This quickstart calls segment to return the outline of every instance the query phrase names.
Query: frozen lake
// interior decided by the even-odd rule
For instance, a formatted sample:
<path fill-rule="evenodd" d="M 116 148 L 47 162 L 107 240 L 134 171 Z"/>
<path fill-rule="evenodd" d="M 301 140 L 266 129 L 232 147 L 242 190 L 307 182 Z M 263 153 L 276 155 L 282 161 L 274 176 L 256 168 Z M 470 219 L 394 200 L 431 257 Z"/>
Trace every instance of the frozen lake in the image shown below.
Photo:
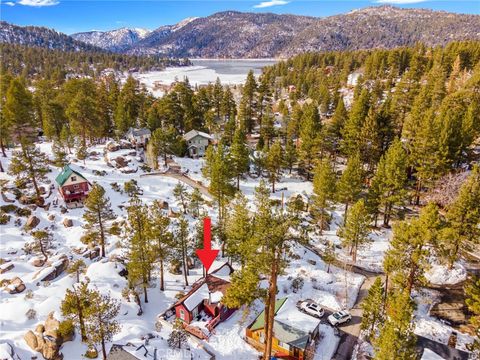
<path fill-rule="evenodd" d="M 182 80 L 187 76 L 191 85 L 204 85 L 215 82 L 218 76 L 222 83 L 231 85 L 243 83 L 249 71 L 253 70 L 256 75 L 260 74 L 262 67 L 275 64 L 278 61 L 274 59 L 251 59 L 229 60 L 196 59 L 192 61 L 193 65 L 185 67 L 171 67 L 164 70 L 145 73 L 141 73 L 134 75 L 140 82 L 146 85 L 149 90 L 153 92 L 155 96 L 161 96 L 163 92 L 161 89 L 154 90 L 155 84 L 169 85 L 177 80 Z"/>

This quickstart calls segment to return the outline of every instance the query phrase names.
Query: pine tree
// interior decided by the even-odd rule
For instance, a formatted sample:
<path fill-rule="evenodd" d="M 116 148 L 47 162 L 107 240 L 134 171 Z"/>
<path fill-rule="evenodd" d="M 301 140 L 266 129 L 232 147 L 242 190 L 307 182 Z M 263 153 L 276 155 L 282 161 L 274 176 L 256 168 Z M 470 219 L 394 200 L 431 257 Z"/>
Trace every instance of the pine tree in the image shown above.
<path fill-rule="evenodd" d="M 180 256 L 182 265 L 184 278 L 185 282 L 185 286 L 189 286 L 188 279 L 189 272 L 188 265 L 188 259 L 190 248 L 189 230 L 188 221 L 184 217 L 180 217 L 178 221 L 176 229 L 174 233 L 175 247 L 178 251 L 178 256 Z"/>
<path fill-rule="evenodd" d="M 164 278 L 164 266 L 165 262 L 171 254 L 173 241 L 173 235 L 169 229 L 170 221 L 169 217 L 164 214 L 163 206 L 161 202 L 156 199 L 149 208 L 149 220 L 150 224 L 148 228 L 150 233 L 148 237 L 152 239 L 153 256 L 160 264 L 160 291 L 164 291 L 165 287 Z"/>
<path fill-rule="evenodd" d="M 259 288 L 260 280 L 260 276 L 255 266 L 249 264 L 238 271 L 235 271 L 231 276 L 231 284 L 222 300 L 225 306 L 232 308 L 239 308 L 244 305 L 250 306 L 256 299 L 264 297 L 264 290 Z"/>
<path fill-rule="evenodd" d="M 116 128 L 120 133 L 124 133 L 131 127 L 135 127 L 138 119 L 140 108 L 139 89 L 138 82 L 131 76 L 129 75 L 118 96 L 115 114 L 115 122 Z"/>
<path fill-rule="evenodd" d="M 234 261 L 239 261 L 243 268 L 247 262 L 251 252 L 252 252 L 251 241 L 253 228 L 252 227 L 252 219 L 247 206 L 247 200 L 242 193 L 238 193 L 234 199 L 230 207 L 229 215 L 227 219 L 225 232 L 227 244 L 226 247 L 226 254 Z"/>
<path fill-rule="evenodd" d="M 321 127 L 320 119 L 317 107 L 312 104 L 306 107 L 304 110 L 301 122 L 300 133 L 300 143 L 299 154 L 298 152 L 301 168 L 305 171 L 308 180 L 310 177 L 310 173 L 312 166 L 313 160 L 316 156 L 319 146 L 319 141 L 318 137 Z"/>
<path fill-rule="evenodd" d="M 380 187 L 382 192 L 380 195 L 380 204 L 384 209 L 384 226 L 388 226 L 392 215 L 393 206 L 402 204 L 406 196 L 407 174 L 407 156 L 403 148 L 400 140 L 396 140 L 389 148 L 384 157 L 380 160 L 375 178 L 372 182 L 377 182 L 381 183 Z"/>
<path fill-rule="evenodd" d="M 351 156 L 358 152 L 362 140 L 361 137 L 361 132 L 367 116 L 370 105 L 370 95 L 367 89 L 364 89 L 359 96 L 354 102 L 350 111 L 349 116 L 342 130 L 343 141 L 342 144 L 342 150 L 345 155 Z"/>
<path fill-rule="evenodd" d="M 168 346 L 175 349 L 176 348 L 181 349 L 182 345 L 186 344 L 188 339 L 188 337 L 183 325 L 182 321 L 179 319 L 177 319 L 174 324 L 173 331 L 171 332 L 167 341 Z"/>
<path fill-rule="evenodd" d="M 473 352 L 476 357 L 480 356 L 480 278 L 474 276 L 468 283 L 465 287 L 465 292 L 466 298 L 465 302 L 469 310 L 473 315 L 468 322 L 473 326 L 475 333 L 475 339 L 473 343 L 467 346 L 468 349 Z"/>
<path fill-rule="evenodd" d="M 462 186 L 457 197 L 452 204 L 449 205 L 446 216 L 447 222 L 447 227 L 450 229 L 449 236 L 444 242 L 447 248 L 449 266 L 453 267 L 454 262 L 458 259 L 459 253 L 468 242 L 476 243 L 480 242 L 480 175 L 480 167 L 476 165 Z"/>
<path fill-rule="evenodd" d="M 31 144 L 32 139 L 29 139 L 34 123 L 34 118 L 32 96 L 30 92 L 25 86 L 22 78 L 16 78 L 10 81 L 5 97 L 5 101 L 3 105 L 2 114 L 3 120 L 5 123 L 1 127 L 7 129 L 10 136 L 24 147 Z"/>
<path fill-rule="evenodd" d="M 362 190 L 363 183 L 364 177 L 363 166 L 360 160 L 360 156 L 358 153 L 347 160 L 347 165 L 340 178 L 337 185 L 337 194 L 339 201 L 345 204 L 344 221 L 345 223 L 347 219 L 347 214 L 349 205 L 357 200 Z"/>
<path fill-rule="evenodd" d="M 415 286 L 421 285 L 424 281 L 424 271 L 428 269 L 429 263 L 428 259 L 430 255 L 429 246 L 437 242 L 441 225 L 438 212 L 438 208 L 432 204 L 428 204 L 421 212 L 420 217 L 408 221 L 404 221 L 396 223 L 393 229 L 393 235 L 389 249 L 385 254 L 384 263 L 389 263 L 389 268 L 394 270 L 392 279 L 394 283 L 403 289 L 409 294 Z"/>
<path fill-rule="evenodd" d="M 255 116 L 257 105 L 256 97 L 257 85 L 254 75 L 251 69 L 248 74 L 244 85 L 242 89 L 242 96 L 240 104 L 239 113 L 239 119 L 242 127 L 250 134 L 252 133 L 255 123 Z"/>
<path fill-rule="evenodd" d="M 118 316 L 120 309 L 120 302 L 109 295 L 103 295 L 98 292 L 98 290 L 93 290 L 91 293 L 91 298 L 92 306 L 85 325 L 89 345 L 93 345 L 100 344 L 102 349 L 103 360 L 107 360 L 106 343 L 112 341 L 114 335 L 120 332 L 121 328 L 119 322 L 114 319 Z"/>
<path fill-rule="evenodd" d="M 190 194 L 188 208 L 193 217 L 197 218 L 200 216 L 201 208 L 205 202 L 201 193 L 199 189 L 198 188 L 194 188 L 193 192 Z"/>
<path fill-rule="evenodd" d="M 364 200 L 362 198 L 352 206 L 349 216 L 344 224 L 340 229 L 339 234 L 342 239 L 342 245 L 345 247 L 349 247 L 353 262 L 356 263 L 357 250 L 369 241 L 369 227 L 371 220 L 366 208 Z"/>
<path fill-rule="evenodd" d="M 378 337 L 374 339 L 373 343 L 375 351 L 374 360 L 388 360 L 392 359 L 405 360 L 417 359 L 418 355 L 416 352 L 416 337 L 413 331 L 414 327 L 412 321 L 414 306 L 413 301 L 411 300 L 408 292 L 398 291 L 391 296 L 387 307 L 386 316 L 386 320 L 380 329 L 380 333 Z"/>
<path fill-rule="evenodd" d="M 77 285 L 73 285 L 72 290 L 67 288 L 64 299 L 61 304 L 61 310 L 62 316 L 71 321 L 79 328 L 83 342 L 87 341 L 87 336 L 86 321 L 90 315 L 93 307 L 96 306 L 93 301 L 92 291 L 88 287 L 88 282 L 82 282 Z"/>
<path fill-rule="evenodd" d="M 205 165 L 202 169 L 203 175 L 210 181 L 209 190 L 216 201 L 219 209 L 219 218 L 220 226 L 223 227 L 223 221 L 225 217 L 225 210 L 229 199 L 233 194 L 235 189 L 232 184 L 233 174 L 230 164 L 231 160 L 230 157 L 222 143 L 220 143 L 216 149 L 211 146 L 207 148 L 205 159 Z"/>
<path fill-rule="evenodd" d="M 275 191 L 275 183 L 279 181 L 280 177 L 280 171 L 282 166 L 283 158 L 282 153 L 283 151 L 281 146 L 280 141 L 276 141 L 270 148 L 267 153 L 265 161 L 265 167 L 268 173 L 269 180 L 271 184 L 272 188 L 272 193 L 276 192 Z"/>
<path fill-rule="evenodd" d="M 369 290 L 368 294 L 362 302 L 361 307 L 363 311 L 362 316 L 362 321 L 361 326 L 362 330 L 367 331 L 367 337 L 372 338 L 375 334 L 375 330 L 379 328 L 383 324 L 384 320 L 384 308 L 383 304 L 385 299 L 385 291 L 383 286 L 381 277 L 377 277 L 374 283 Z"/>
<path fill-rule="evenodd" d="M 82 259 L 78 259 L 71 263 L 71 264 L 67 270 L 68 273 L 71 274 L 75 274 L 77 284 L 78 283 L 80 282 L 80 274 L 84 272 L 85 271 L 87 267 L 85 263 Z"/>
<path fill-rule="evenodd" d="M 289 170 L 289 174 L 293 173 L 292 172 L 293 167 L 297 160 L 297 151 L 292 139 L 289 138 L 286 142 L 283 158 L 284 162 L 283 166 L 287 169 Z"/>
<path fill-rule="evenodd" d="M 313 181 L 313 200 L 314 212 L 316 213 L 320 229 L 320 233 L 321 235 L 324 228 L 325 213 L 328 208 L 329 202 L 334 199 L 335 191 L 335 174 L 329 160 L 323 160 L 315 167 Z"/>
<path fill-rule="evenodd" d="M 86 92 L 82 87 L 70 102 L 67 107 L 65 113 L 70 122 L 70 128 L 74 134 L 80 136 L 82 147 L 86 148 L 87 144 L 87 138 L 95 134 L 98 123 L 97 105 L 95 101 L 94 94 Z"/>
<path fill-rule="evenodd" d="M 9 172 L 16 177 L 16 181 L 20 184 L 26 184 L 30 181 L 33 185 L 37 199 L 41 200 L 41 195 L 38 183 L 46 180 L 46 174 L 51 170 L 47 167 L 48 161 L 46 154 L 40 151 L 35 145 L 24 142 L 22 142 L 22 150 L 14 152 L 11 161 L 9 168 Z"/>
<path fill-rule="evenodd" d="M 54 141 L 52 145 L 52 151 L 54 156 L 53 163 L 56 167 L 62 168 L 66 165 L 68 164 L 67 154 L 63 147 L 58 141 Z"/>
<path fill-rule="evenodd" d="M 176 200 L 181 204 L 183 212 L 183 214 L 187 214 L 187 206 L 189 198 L 189 195 L 185 186 L 180 182 L 178 182 L 176 186 L 175 186 L 173 190 L 173 194 Z"/>
<path fill-rule="evenodd" d="M 95 183 L 92 188 L 85 202 L 86 209 L 83 215 L 84 220 L 86 221 L 85 228 L 87 231 L 86 239 L 91 243 L 99 243 L 101 248 L 101 256 L 105 257 L 106 232 L 108 231 L 107 221 L 116 218 L 111 207 L 109 199 L 105 194 L 105 189 L 99 184 Z"/>
<path fill-rule="evenodd" d="M 231 164 L 233 172 L 233 176 L 237 178 L 237 190 L 241 189 L 240 188 L 240 179 L 244 174 L 248 172 L 249 168 L 249 157 L 250 153 L 248 147 L 246 143 L 246 137 L 244 132 L 242 128 L 237 128 L 234 135 L 233 140 L 230 151 Z"/>
<path fill-rule="evenodd" d="M 158 168 L 158 156 L 163 157 L 164 165 L 167 168 L 167 155 L 172 152 L 172 145 L 176 138 L 176 132 L 173 127 L 165 128 L 160 128 L 156 129 L 152 134 L 152 136 L 147 146 L 151 148 L 152 154 L 151 152 L 153 164 L 154 169 Z"/>
<path fill-rule="evenodd" d="M 149 226 L 150 224 L 147 210 L 138 197 L 133 197 L 127 209 L 128 221 L 126 231 L 128 246 L 128 255 L 129 261 L 127 265 L 129 286 L 134 289 L 137 285 L 141 285 L 144 295 L 144 302 L 148 303 L 147 287 L 149 286 L 150 275 L 153 268 L 154 255 L 151 242 L 149 236 L 151 234 Z"/>

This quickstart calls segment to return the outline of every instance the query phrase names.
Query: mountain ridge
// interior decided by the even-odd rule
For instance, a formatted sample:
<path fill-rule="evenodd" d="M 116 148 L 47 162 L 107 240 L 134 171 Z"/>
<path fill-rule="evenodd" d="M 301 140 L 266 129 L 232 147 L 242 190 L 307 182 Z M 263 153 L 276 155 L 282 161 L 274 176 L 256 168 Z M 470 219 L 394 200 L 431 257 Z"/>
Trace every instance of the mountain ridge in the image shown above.
<path fill-rule="evenodd" d="M 252 13 L 227 10 L 204 17 L 187 18 L 175 24 L 162 26 L 142 34 L 136 29 L 122 28 L 104 32 L 96 31 L 73 34 L 69 37 L 73 40 L 110 51 L 135 55 L 160 55 L 170 57 L 213 58 L 282 58 L 309 51 L 348 50 L 409 46 L 420 43 L 430 46 L 444 45 L 451 41 L 466 40 L 480 40 L 480 15 L 461 14 L 425 9 L 408 9 L 387 5 L 381 5 L 352 10 L 348 13 L 324 17 L 315 17 L 299 15 L 266 13 Z M 0 42 L 4 42 L 5 37 L 0 28 Z"/>

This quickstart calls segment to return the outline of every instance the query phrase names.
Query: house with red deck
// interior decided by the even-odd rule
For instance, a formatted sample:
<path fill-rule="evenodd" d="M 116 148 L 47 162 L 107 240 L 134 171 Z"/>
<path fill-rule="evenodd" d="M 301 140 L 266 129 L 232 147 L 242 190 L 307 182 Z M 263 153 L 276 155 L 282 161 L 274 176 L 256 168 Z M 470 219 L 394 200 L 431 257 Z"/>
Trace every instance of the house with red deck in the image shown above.
<path fill-rule="evenodd" d="M 59 188 L 59 192 L 68 207 L 75 207 L 81 205 L 88 195 L 89 190 L 91 186 L 90 182 L 81 174 L 73 169 L 67 164 L 62 170 L 62 171 L 55 179 L 57 183 Z"/>
<path fill-rule="evenodd" d="M 215 326 L 229 318 L 236 309 L 231 309 L 225 306 L 221 301 L 230 285 L 230 275 L 234 270 L 227 262 L 219 268 L 193 284 L 192 289 L 173 306 L 175 310 L 175 317 L 183 322 L 185 329 L 192 334 L 202 339 L 208 339 L 212 332 Z"/>

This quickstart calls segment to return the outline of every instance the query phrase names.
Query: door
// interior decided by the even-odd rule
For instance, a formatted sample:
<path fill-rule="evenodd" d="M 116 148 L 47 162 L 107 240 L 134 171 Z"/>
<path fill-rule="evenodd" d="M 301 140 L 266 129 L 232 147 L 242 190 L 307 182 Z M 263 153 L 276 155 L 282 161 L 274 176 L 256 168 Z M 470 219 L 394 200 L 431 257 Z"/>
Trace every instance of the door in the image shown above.
<path fill-rule="evenodd" d="M 198 306 L 192 310 L 192 320 L 195 320 L 198 315 Z"/>

